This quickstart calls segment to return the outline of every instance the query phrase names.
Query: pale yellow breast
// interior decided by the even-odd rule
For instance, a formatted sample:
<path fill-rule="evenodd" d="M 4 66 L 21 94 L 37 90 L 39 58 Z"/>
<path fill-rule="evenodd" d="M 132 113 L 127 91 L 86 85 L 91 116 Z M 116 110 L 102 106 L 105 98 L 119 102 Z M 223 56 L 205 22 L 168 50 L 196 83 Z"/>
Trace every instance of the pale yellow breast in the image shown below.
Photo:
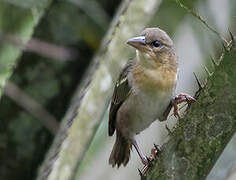
<path fill-rule="evenodd" d="M 149 93 L 153 93 L 159 91 L 164 91 L 173 90 L 173 88 L 175 85 L 176 81 L 177 71 L 174 70 L 169 68 L 164 67 L 160 67 L 156 69 L 146 69 L 139 65 L 136 65 L 133 69 L 133 73 L 132 71 L 133 77 L 133 82 L 137 88 L 145 92 Z"/>

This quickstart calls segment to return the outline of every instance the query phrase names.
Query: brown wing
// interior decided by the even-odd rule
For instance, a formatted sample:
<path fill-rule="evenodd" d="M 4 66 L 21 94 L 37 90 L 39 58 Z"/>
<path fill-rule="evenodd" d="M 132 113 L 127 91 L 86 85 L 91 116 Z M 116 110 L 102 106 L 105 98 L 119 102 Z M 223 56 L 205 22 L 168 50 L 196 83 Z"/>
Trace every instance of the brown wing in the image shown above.
<path fill-rule="evenodd" d="M 133 64 L 132 62 L 128 62 L 121 73 L 117 82 L 116 83 L 113 94 L 110 107 L 109 116 L 109 136 L 111 136 L 114 134 L 116 121 L 116 115 L 118 110 L 122 104 L 126 99 L 129 95 L 131 91 L 131 88 L 129 84 L 127 74 L 131 71 Z"/>

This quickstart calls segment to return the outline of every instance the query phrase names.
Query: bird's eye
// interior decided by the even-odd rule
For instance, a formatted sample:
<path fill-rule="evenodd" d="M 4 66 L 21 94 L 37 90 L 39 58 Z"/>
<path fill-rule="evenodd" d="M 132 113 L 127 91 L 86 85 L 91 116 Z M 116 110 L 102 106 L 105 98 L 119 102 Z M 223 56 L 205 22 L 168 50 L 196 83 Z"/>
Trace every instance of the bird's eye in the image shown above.
<path fill-rule="evenodd" d="M 160 47 L 161 45 L 162 44 L 158 41 L 154 41 L 153 43 L 152 41 L 152 45 L 155 47 Z"/>

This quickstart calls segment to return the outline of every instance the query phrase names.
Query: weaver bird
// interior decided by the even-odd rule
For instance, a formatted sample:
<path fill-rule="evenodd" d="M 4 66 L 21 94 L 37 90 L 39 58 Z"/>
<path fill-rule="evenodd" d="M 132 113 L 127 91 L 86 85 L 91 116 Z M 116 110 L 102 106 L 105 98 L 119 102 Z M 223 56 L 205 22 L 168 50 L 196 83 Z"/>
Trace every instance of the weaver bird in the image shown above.
<path fill-rule="evenodd" d="M 158 28 L 146 28 L 141 34 L 141 35 L 128 40 L 126 43 L 136 49 L 136 57 L 131 61 L 126 64 L 121 73 L 115 86 L 110 108 L 109 117 L 109 136 L 112 136 L 116 130 L 116 140 L 108 162 L 113 166 L 117 165 L 119 167 L 122 163 L 125 167 L 129 160 L 130 154 L 130 149 L 134 146 L 144 165 L 148 165 L 149 160 L 142 152 L 139 148 L 134 138 L 136 134 L 138 134 L 145 129 L 150 126 L 151 123 L 157 119 L 161 121 L 166 120 L 173 105 L 174 107 L 174 115 L 178 117 L 178 111 L 177 104 L 186 101 L 195 100 L 186 94 L 181 94 L 175 97 L 175 92 L 178 68 L 177 57 L 172 41 L 166 32 Z"/>

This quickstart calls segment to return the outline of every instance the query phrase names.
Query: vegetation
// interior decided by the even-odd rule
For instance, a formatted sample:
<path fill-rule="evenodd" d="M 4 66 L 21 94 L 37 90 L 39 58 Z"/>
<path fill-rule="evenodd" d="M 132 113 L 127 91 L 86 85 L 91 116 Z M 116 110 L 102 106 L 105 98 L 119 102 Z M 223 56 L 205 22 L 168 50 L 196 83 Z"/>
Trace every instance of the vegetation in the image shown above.
<path fill-rule="evenodd" d="M 186 1 L 172 0 L 123 0 L 98 0 L 83 1 L 71 0 L 0 0 L 0 7 L 0 140 L 0 179 L 56 179 L 60 177 L 66 179 L 82 179 L 90 167 L 92 162 L 99 156 L 99 151 L 104 151 L 104 147 L 108 145 L 107 130 L 107 115 L 106 111 L 113 89 L 114 82 L 126 61 L 134 56 L 134 52 L 127 48 L 124 43 L 127 39 L 136 35 L 146 26 L 158 26 L 167 31 L 174 39 L 180 34 L 186 34 L 180 30 L 187 26 L 192 29 L 204 63 L 213 74 L 208 77 L 208 82 L 200 92 L 198 99 L 198 103 L 192 104 L 184 118 L 180 120 L 168 136 L 169 140 L 163 144 L 163 151 L 160 156 L 149 170 L 145 178 L 150 179 L 159 178 L 167 179 L 174 176 L 183 179 L 202 179 L 206 177 L 227 144 L 235 132 L 235 71 L 235 49 L 232 41 L 227 44 L 231 35 L 226 31 L 229 27 L 217 27 L 221 18 L 215 18 L 210 2 L 199 0 Z M 222 8 L 222 14 L 226 8 L 228 13 L 227 20 L 231 32 L 235 34 L 235 19 L 236 5 L 234 0 L 228 0 Z M 210 57 L 220 56 L 222 42 L 226 46 L 224 58 L 221 63 L 213 68 L 210 62 Z M 201 82 L 205 79 L 202 67 L 198 66 L 195 71 Z M 107 178 L 110 171 L 104 167 L 100 167 L 104 173 Z M 191 47 L 187 43 L 185 53 L 191 52 Z M 180 61 L 182 68 L 186 62 Z M 131 175 L 136 178 L 138 173 Z M 121 174 L 118 169 L 115 174 Z M 190 69 L 185 65 L 186 70 Z"/>

